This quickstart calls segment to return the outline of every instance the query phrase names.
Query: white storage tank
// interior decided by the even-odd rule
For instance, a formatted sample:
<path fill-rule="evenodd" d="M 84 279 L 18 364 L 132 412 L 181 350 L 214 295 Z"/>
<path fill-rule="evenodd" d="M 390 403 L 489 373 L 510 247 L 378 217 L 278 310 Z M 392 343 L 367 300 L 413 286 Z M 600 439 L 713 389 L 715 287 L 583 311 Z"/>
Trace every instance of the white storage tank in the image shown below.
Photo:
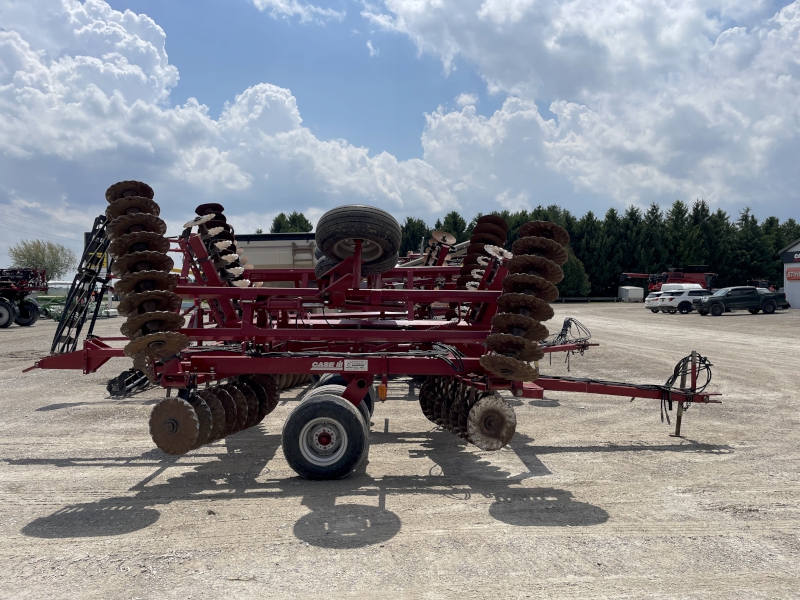
<path fill-rule="evenodd" d="M 643 288 L 634 286 L 619 286 L 618 291 L 618 298 L 624 302 L 644 302 L 644 292 Z"/>

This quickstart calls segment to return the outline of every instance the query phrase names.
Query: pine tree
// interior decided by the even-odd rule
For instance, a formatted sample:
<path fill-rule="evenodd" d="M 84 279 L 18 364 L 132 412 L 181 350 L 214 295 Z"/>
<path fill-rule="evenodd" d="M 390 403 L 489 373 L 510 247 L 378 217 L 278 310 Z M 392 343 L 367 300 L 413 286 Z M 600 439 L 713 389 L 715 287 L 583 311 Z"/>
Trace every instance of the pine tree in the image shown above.
<path fill-rule="evenodd" d="M 421 247 L 427 244 L 430 237 L 431 229 L 427 226 L 423 220 L 411 217 L 407 217 L 401 228 L 402 235 L 401 239 L 400 256 L 405 256 L 409 252 L 419 252 Z"/>

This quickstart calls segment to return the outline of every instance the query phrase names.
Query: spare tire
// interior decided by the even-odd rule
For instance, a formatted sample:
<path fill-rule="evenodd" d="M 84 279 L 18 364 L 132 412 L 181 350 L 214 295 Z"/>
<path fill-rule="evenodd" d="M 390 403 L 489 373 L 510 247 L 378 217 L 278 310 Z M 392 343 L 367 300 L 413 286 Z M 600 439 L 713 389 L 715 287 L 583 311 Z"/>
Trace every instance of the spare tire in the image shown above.
<path fill-rule="evenodd" d="M 347 205 L 331 209 L 321 217 L 316 227 L 316 243 L 327 258 L 340 261 L 354 254 L 355 240 L 362 239 L 362 263 L 365 265 L 379 262 L 398 253 L 401 241 L 401 228 L 397 221 L 387 212 L 372 206 L 362 205 Z"/>

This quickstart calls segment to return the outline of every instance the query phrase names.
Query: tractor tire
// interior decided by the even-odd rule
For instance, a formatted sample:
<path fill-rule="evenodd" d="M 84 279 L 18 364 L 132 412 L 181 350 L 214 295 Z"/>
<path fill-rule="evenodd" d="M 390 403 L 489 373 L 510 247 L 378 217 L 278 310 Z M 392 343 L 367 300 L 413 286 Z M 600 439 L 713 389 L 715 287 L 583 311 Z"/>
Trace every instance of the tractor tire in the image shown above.
<path fill-rule="evenodd" d="M 31 326 L 38 320 L 41 314 L 41 307 L 35 300 L 28 298 L 18 304 L 18 315 L 15 320 L 18 325 L 23 326 Z"/>
<path fill-rule="evenodd" d="M 340 261 L 354 254 L 354 240 L 363 240 L 362 251 L 362 263 L 366 265 L 380 262 L 398 253 L 401 241 L 401 228 L 397 221 L 387 212 L 372 206 L 360 205 L 347 205 L 331 209 L 321 217 L 316 228 L 316 243 L 327 258 Z"/>
<path fill-rule="evenodd" d="M 678 307 L 678 312 L 681 314 L 688 314 L 692 312 L 693 308 L 691 304 L 687 302 L 682 302 Z"/>
<path fill-rule="evenodd" d="M 763 305 L 762 310 L 764 314 L 769 315 L 773 314 L 774 313 L 776 309 L 776 305 L 772 302 L 768 302 Z"/>
<path fill-rule="evenodd" d="M 361 412 L 347 400 L 331 394 L 324 394 L 306 399 L 298 405 L 286 420 L 282 433 L 282 448 L 288 464 L 297 474 L 306 479 L 319 480 L 341 479 L 347 476 L 360 464 L 368 445 L 365 423 Z"/>
<path fill-rule="evenodd" d="M 14 323 L 19 316 L 19 310 L 17 305 L 4 298 L 0 298 L 0 328 L 8 328 L 13 323 Z"/>
<path fill-rule="evenodd" d="M 719 304 L 713 304 L 710 310 L 712 316 L 720 316 L 722 315 L 724 311 L 723 307 Z"/>

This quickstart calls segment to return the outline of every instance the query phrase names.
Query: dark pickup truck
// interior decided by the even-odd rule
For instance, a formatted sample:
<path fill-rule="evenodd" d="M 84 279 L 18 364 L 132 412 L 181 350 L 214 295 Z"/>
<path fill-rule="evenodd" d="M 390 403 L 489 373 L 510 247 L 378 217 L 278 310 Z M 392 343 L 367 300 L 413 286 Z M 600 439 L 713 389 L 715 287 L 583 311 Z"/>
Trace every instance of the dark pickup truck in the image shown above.
<path fill-rule="evenodd" d="M 773 314 L 777 308 L 783 308 L 788 304 L 784 293 L 773 292 L 751 286 L 736 287 L 722 288 L 710 295 L 694 299 L 693 303 L 699 314 L 704 316 L 710 314 L 714 316 L 719 316 L 726 312 L 737 310 L 748 310 L 752 315 L 762 311 L 766 314 Z"/>

